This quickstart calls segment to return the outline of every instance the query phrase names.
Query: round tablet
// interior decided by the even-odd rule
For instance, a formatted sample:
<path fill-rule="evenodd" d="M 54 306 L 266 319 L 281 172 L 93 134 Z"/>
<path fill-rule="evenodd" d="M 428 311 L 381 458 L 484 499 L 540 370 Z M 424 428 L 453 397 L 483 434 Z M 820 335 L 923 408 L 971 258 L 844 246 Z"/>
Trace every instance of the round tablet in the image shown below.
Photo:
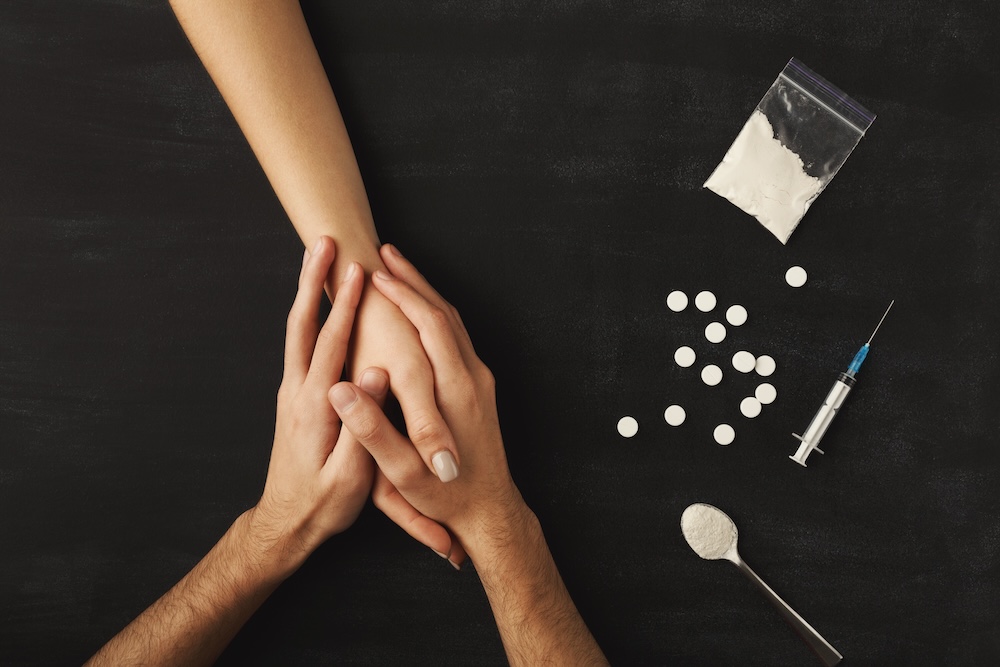
<path fill-rule="evenodd" d="M 629 438 L 633 437 L 638 432 L 638 424 L 637 420 L 630 416 L 625 416 L 618 421 L 617 428 L 619 433 L 622 437 Z"/>
<path fill-rule="evenodd" d="M 726 319 L 731 326 L 740 326 L 745 323 L 748 317 L 748 313 L 744 307 L 740 305 L 734 305 L 726 310 Z"/>
<path fill-rule="evenodd" d="M 683 291 L 674 290 L 666 297 L 666 304 L 668 308 L 674 312 L 681 312 L 688 306 L 688 297 Z"/>
<path fill-rule="evenodd" d="M 758 386 L 755 391 L 755 396 L 760 403 L 765 405 L 773 403 L 776 398 L 776 390 L 774 386 L 765 382 Z"/>
<path fill-rule="evenodd" d="M 696 355 L 693 349 L 687 346 L 683 346 L 675 350 L 674 359 L 678 366 L 685 368 L 692 366 L 696 359 Z"/>
<path fill-rule="evenodd" d="M 695 304 L 698 310 L 702 312 L 708 312 L 714 309 L 717 303 L 715 295 L 709 291 L 702 291 L 695 296 Z"/>
<path fill-rule="evenodd" d="M 762 355 L 756 359 L 755 368 L 758 375 L 766 377 L 771 375 L 775 372 L 776 364 L 773 358 L 767 355 Z"/>
<path fill-rule="evenodd" d="M 740 410 L 743 415 L 748 418 L 753 418 L 759 415 L 761 411 L 761 403 L 756 397 L 747 397 L 742 400 L 740 404 Z"/>
<path fill-rule="evenodd" d="M 713 343 L 720 343 L 726 338 L 726 330 L 724 325 L 718 322 L 712 322 L 705 328 L 705 335 L 708 340 Z"/>
<path fill-rule="evenodd" d="M 735 369 L 742 373 L 748 373 L 754 370 L 756 363 L 756 358 L 750 352 L 744 351 L 739 351 L 732 356 L 732 364 Z"/>
<path fill-rule="evenodd" d="M 709 386 L 716 386 L 721 382 L 723 375 L 722 371 L 718 366 L 711 364 L 706 366 L 702 369 L 701 376 L 704 383 Z"/>
<path fill-rule="evenodd" d="M 729 424 L 719 424 L 714 430 L 713 435 L 716 442 L 721 445 L 729 445 L 735 440 L 735 431 Z"/>
<path fill-rule="evenodd" d="M 683 408 L 678 405 L 671 405 L 664 411 L 664 418 L 667 423 L 672 426 L 680 426 L 685 420 L 686 414 Z"/>
<path fill-rule="evenodd" d="M 806 283 L 807 277 L 807 273 L 804 268 L 797 266 L 793 266 L 786 271 L 785 278 L 787 284 L 794 288 L 802 287 Z"/>

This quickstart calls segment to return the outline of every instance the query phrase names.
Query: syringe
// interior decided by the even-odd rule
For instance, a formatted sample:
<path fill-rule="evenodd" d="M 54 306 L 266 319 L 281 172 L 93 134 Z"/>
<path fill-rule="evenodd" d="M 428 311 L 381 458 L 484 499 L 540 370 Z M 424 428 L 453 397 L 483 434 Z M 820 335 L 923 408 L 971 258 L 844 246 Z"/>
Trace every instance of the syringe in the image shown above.
<path fill-rule="evenodd" d="M 855 355 L 846 372 L 841 373 L 818 411 L 817 411 L 803 435 L 793 434 L 802 443 L 794 455 L 788 457 L 805 467 L 808 455 L 814 450 L 822 454 L 822 450 L 818 449 L 819 444 L 847 396 L 856 383 L 856 374 L 864 361 L 870 349 L 870 344 L 893 304 L 893 299 L 868 340 Z"/>

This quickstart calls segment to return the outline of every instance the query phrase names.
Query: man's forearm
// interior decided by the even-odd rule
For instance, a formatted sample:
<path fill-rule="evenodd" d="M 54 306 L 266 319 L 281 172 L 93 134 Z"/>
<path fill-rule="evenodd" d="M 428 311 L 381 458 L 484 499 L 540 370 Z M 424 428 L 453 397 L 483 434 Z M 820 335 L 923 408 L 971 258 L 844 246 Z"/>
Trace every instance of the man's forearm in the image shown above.
<path fill-rule="evenodd" d="M 368 270 L 382 266 L 377 253 L 378 241 L 368 200 L 353 150 L 332 90 L 306 24 L 298 0 L 170 0 L 181 25 L 240 126 L 284 208 L 308 249 L 322 235 L 334 237 L 338 250 L 335 270 L 339 277 L 351 260 L 361 262 Z"/>
<path fill-rule="evenodd" d="M 505 519 L 482 526 L 477 537 L 466 545 L 488 596 L 509 661 L 511 665 L 570 665 L 574 666 L 607 665 L 607 661 L 579 614 L 561 578 L 547 546 L 538 519 L 525 506 L 522 511 L 514 512 Z"/>
<path fill-rule="evenodd" d="M 250 616 L 271 593 L 297 566 L 297 562 L 291 562 L 277 543 L 256 529 L 252 510 L 239 517 L 211 551 L 185 577 L 102 648 L 87 664 L 92 667 L 137 664 L 148 665 L 211 665 Z"/>

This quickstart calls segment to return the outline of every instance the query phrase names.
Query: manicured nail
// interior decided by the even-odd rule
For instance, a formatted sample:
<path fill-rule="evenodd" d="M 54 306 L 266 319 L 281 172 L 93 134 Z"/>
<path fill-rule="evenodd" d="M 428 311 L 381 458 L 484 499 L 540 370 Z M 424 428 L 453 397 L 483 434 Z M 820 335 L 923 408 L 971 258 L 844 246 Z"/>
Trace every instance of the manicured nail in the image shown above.
<path fill-rule="evenodd" d="M 334 406 L 338 410 L 342 410 L 347 408 L 354 404 L 358 398 L 357 394 L 351 386 L 346 384 L 341 384 L 334 387 L 331 393 L 331 400 Z"/>
<path fill-rule="evenodd" d="M 459 472 L 457 464 L 453 455 L 449 450 L 443 450 L 432 456 L 432 463 L 441 482 L 447 483 L 457 478 Z"/>
<path fill-rule="evenodd" d="M 402 254 L 394 244 L 389 244 L 389 248 L 391 253 L 398 257 L 402 257 Z"/>
<path fill-rule="evenodd" d="M 453 561 L 449 559 L 448 561 L 451 566 L 457 571 L 461 571 L 461 566 Z"/>
<path fill-rule="evenodd" d="M 387 385 L 387 378 L 383 373 L 372 370 L 367 370 L 362 375 L 358 384 L 360 388 L 373 397 L 379 396 L 385 392 Z"/>
<path fill-rule="evenodd" d="M 432 549 L 432 551 L 440 557 L 447 560 L 449 555 Z M 451 562 L 450 559 L 449 562 Z"/>
<path fill-rule="evenodd" d="M 387 281 L 391 281 L 395 279 L 389 274 L 381 270 L 375 270 L 374 276 L 382 280 Z"/>
<path fill-rule="evenodd" d="M 313 250 L 312 248 L 311 254 L 315 254 L 318 253 L 323 243 L 323 237 L 320 237 L 315 244 Z"/>

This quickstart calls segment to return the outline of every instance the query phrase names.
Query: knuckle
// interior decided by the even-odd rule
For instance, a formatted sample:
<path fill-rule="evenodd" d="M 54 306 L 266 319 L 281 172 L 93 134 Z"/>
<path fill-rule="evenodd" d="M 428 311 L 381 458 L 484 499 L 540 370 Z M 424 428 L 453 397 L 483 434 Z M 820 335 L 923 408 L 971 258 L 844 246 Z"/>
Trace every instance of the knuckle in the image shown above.
<path fill-rule="evenodd" d="M 437 307 L 431 307 L 427 312 L 425 316 L 429 326 L 438 331 L 445 331 L 451 329 L 451 322 L 449 313 L 442 309 Z"/>
<path fill-rule="evenodd" d="M 380 445 L 384 440 L 384 435 L 379 418 L 369 410 L 362 409 L 357 411 L 350 421 L 349 429 L 355 437 L 367 445 L 376 446 Z"/>
<path fill-rule="evenodd" d="M 317 346 L 322 343 L 325 346 L 332 346 L 336 348 L 340 346 L 346 346 L 348 341 L 348 336 L 332 327 L 328 325 L 322 328 L 318 336 Z"/>
<path fill-rule="evenodd" d="M 429 446 L 444 440 L 448 437 L 448 430 L 439 418 L 429 414 L 423 413 L 412 420 L 412 424 L 408 424 L 408 433 L 411 440 L 416 447 Z"/>

